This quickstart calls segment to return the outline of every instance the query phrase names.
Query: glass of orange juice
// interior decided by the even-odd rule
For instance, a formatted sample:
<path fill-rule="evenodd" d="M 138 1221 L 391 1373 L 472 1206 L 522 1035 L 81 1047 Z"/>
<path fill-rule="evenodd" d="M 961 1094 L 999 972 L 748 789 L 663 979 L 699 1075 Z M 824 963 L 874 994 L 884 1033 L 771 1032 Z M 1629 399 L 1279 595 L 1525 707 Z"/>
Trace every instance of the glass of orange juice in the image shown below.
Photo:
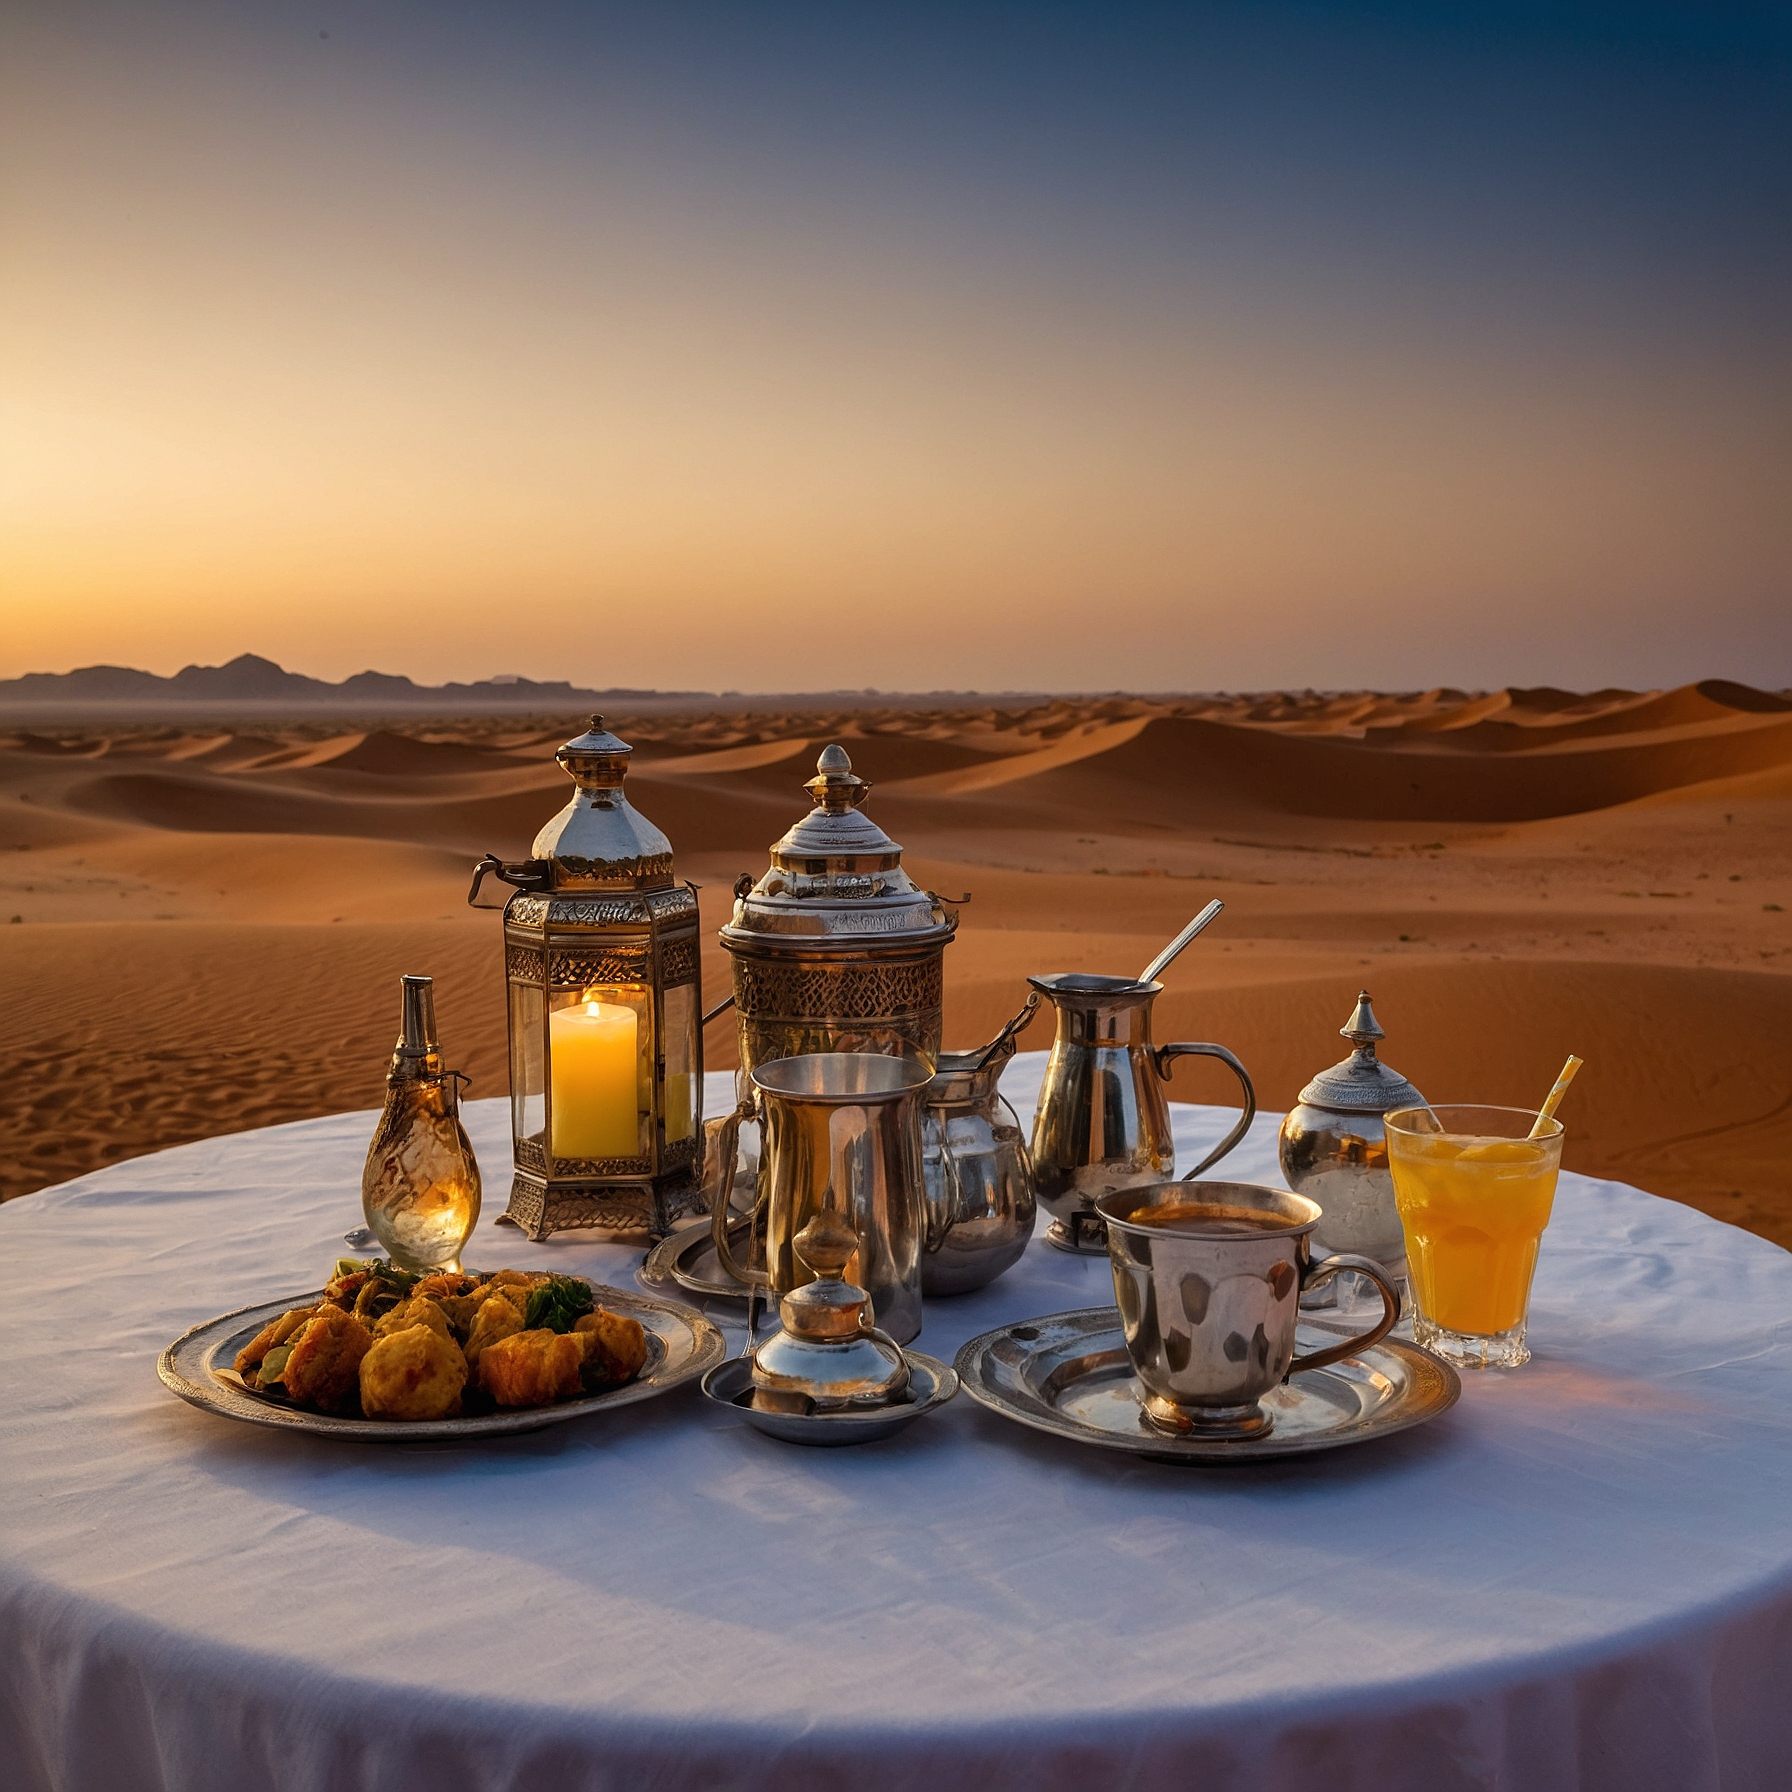
<path fill-rule="evenodd" d="M 1517 1367 L 1530 1359 L 1525 1339 L 1531 1286 L 1542 1234 L 1550 1218 L 1562 1151 L 1563 1127 L 1553 1118 L 1540 1122 L 1535 1111 L 1495 1106 L 1435 1105 L 1394 1111 L 1384 1118 L 1389 1165 L 1407 1247 L 1415 1340 L 1455 1364 L 1468 1367 Z"/>

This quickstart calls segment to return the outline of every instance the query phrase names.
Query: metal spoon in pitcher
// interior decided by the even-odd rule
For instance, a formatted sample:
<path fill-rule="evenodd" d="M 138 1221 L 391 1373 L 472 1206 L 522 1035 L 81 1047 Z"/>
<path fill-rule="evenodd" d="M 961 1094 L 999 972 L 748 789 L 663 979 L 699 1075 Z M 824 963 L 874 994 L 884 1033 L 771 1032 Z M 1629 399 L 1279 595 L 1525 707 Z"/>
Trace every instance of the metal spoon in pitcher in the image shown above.
<path fill-rule="evenodd" d="M 1155 981 L 1185 947 L 1213 921 L 1224 908 L 1224 903 L 1217 899 L 1212 901 L 1189 922 L 1183 929 L 1148 965 L 1137 980 L 1143 983 Z"/>

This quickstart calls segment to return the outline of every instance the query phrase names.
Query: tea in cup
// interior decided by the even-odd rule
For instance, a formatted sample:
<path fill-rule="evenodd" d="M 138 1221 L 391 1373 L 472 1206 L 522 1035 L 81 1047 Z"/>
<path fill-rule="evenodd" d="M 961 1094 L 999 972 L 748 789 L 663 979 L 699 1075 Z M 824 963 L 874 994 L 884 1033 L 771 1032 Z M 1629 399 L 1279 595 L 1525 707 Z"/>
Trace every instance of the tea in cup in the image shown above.
<path fill-rule="evenodd" d="M 1319 1204 L 1298 1195 L 1244 1183 L 1177 1181 L 1113 1191 L 1095 1203 L 1107 1226 L 1108 1249 L 1124 1337 L 1150 1423 L 1168 1431 L 1220 1438 L 1266 1436 L 1274 1423 L 1261 1398 L 1293 1374 L 1334 1364 L 1382 1339 L 1400 1318 L 1400 1294 L 1382 1265 L 1367 1257 L 1344 1253 L 1313 1263 L 1308 1239 L 1323 1215 Z M 1367 1277 L 1382 1295 L 1383 1313 L 1368 1330 L 1320 1351 L 1295 1355 L 1300 1296 L 1345 1269 Z"/>

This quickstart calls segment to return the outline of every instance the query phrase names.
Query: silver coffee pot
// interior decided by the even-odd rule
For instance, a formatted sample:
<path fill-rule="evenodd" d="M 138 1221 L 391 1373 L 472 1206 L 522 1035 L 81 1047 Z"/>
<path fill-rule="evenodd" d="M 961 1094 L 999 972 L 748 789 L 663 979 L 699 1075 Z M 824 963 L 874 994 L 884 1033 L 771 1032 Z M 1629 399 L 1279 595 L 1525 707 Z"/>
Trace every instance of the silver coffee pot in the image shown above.
<path fill-rule="evenodd" d="M 1222 1159 L 1247 1135 L 1257 1107 L 1248 1071 L 1230 1051 L 1216 1044 L 1179 1042 L 1155 1045 L 1151 1037 L 1151 1005 L 1164 986 L 1157 981 L 1080 973 L 1029 977 L 1030 984 L 1054 1003 L 1058 1026 L 1040 1092 L 1032 1133 L 1031 1151 L 1036 1197 L 1055 1217 L 1047 1241 L 1066 1251 L 1099 1255 L 1107 1253 L 1106 1226 L 1095 1210 L 1096 1200 L 1113 1190 L 1168 1180 L 1174 1172 L 1174 1145 L 1164 1087 L 1178 1056 L 1207 1056 L 1223 1062 L 1240 1081 L 1245 1103 L 1240 1118 L 1222 1142 L 1186 1174 L 1191 1180 Z"/>
<path fill-rule="evenodd" d="M 1374 1015 L 1368 991 L 1360 991 L 1355 1010 L 1340 1033 L 1355 1047 L 1350 1056 L 1312 1078 L 1281 1125 L 1278 1144 L 1280 1165 L 1289 1188 L 1317 1202 L 1323 1213 L 1314 1234 L 1314 1247 L 1323 1254 L 1354 1253 L 1373 1258 L 1397 1279 L 1406 1273 L 1405 1244 L 1390 1175 L 1383 1116 L 1399 1108 L 1425 1105 L 1425 1099 L 1412 1083 L 1377 1058 L 1377 1045 L 1385 1036 Z"/>

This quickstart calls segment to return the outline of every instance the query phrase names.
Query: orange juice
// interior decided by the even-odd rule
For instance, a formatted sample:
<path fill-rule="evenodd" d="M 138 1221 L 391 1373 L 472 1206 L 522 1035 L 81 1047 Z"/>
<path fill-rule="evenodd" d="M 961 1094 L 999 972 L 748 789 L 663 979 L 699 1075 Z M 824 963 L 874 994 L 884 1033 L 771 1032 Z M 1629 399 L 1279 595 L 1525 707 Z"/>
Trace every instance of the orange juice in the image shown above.
<path fill-rule="evenodd" d="M 1388 1129 L 1390 1169 L 1407 1246 L 1412 1289 L 1420 1314 L 1451 1332 L 1484 1335 L 1508 1332 L 1524 1323 L 1542 1233 L 1550 1218 L 1560 1156 L 1559 1139 L 1532 1140 L 1453 1134 L 1415 1134 Z"/>

